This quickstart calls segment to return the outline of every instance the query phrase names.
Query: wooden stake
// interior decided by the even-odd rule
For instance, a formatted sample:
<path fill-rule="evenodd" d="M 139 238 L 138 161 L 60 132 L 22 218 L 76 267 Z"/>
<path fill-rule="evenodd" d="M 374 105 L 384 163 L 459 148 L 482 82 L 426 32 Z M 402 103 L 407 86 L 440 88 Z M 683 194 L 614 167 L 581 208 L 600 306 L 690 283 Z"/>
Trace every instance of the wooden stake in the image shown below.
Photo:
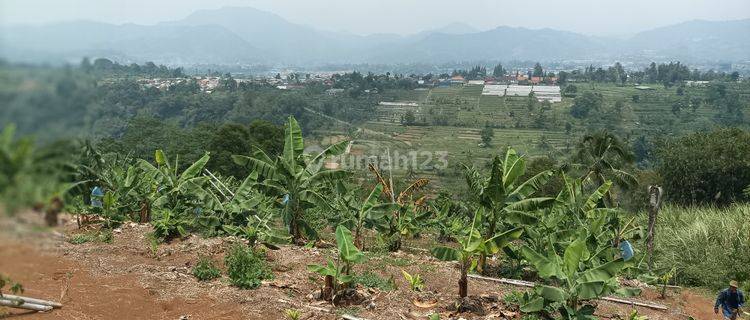
<path fill-rule="evenodd" d="M 649 186 L 648 193 L 649 191 L 649 205 L 650 203 L 649 212 L 647 240 L 648 266 L 649 271 L 651 271 L 653 266 L 653 253 L 655 233 L 655 226 L 657 218 L 658 213 L 662 202 L 663 194 L 661 186 Z"/>

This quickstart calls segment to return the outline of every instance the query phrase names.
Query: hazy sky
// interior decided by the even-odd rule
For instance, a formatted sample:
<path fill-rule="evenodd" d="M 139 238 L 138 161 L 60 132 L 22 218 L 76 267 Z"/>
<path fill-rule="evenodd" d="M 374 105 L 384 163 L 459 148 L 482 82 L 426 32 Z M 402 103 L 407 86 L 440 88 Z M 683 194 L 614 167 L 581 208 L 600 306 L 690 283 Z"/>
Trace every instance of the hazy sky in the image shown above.
<path fill-rule="evenodd" d="M 128 0 L 122 1 L 100 0 L 0 0 L 0 24 L 43 24 L 53 22 L 83 19 L 121 24 L 126 23 L 149 24 L 167 20 L 177 20 L 198 9 L 213 9 L 225 6 L 250 6 L 275 13 L 295 23 L 305 24 L 328 30 L 342 31 L 360 34 L 383 33 L 407 34 L 443 26 L 453 22 L 463 22 L 480 29 L 489 29 L 501 25 L 541 28 L 546 27 L 598 35 L 612 35 L 629 34 L 651 28 L 694 19 L 725 20 L 750 18 L 750 0 L 513 0 L 280 0 Z"/>

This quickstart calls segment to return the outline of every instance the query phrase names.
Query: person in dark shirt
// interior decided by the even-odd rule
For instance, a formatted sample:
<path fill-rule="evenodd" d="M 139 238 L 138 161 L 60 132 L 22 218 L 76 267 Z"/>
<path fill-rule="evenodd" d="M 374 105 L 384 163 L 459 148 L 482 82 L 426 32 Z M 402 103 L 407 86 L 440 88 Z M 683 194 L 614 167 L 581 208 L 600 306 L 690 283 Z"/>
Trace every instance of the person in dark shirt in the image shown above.
<path fill-rule="evenodd" d="M 743 306 L 745 301 L 743 293 L 739 290 L 737 281 L 730 281 L 729 288 L 720 292 L 715 302 L 714 312 L 718 314 L 720 306 L 721 308 L 724 319 L 736 320 L 740 312 L 740 308 Z"/>

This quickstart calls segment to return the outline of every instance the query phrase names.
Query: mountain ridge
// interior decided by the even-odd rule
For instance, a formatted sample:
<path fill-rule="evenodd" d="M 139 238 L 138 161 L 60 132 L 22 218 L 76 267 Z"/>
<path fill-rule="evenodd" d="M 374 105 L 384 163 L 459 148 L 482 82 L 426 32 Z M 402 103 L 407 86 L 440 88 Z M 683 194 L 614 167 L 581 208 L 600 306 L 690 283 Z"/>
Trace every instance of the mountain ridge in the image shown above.
<path fill-rule="evenodd" d="M 439 63 L 463 61 L 506 61 L 511 60 L 540 61 L 637 59 L 699 61 L 750 61 L 750 19 L 723 21 L 693 20 L 643 31 L 624 39 L 601 37 L 554 29 L 500 26 L 487 30 L 480 30 L 461 22 L 448 23 L 444 26 L 410 35 L 383 34 L 359 35 L 319 30 L 313 27 L 293 23 L 276 14 L 250 7 L 225 7 L 218 9 L 196 11 L 182 19 L 149 25 L 125 24 L 118 25 L 92 21 L 72 21 L 43 26 L 14 26 L 0 28 L 0 57 L 13 61 L 33 62 L 72 61 L 83 56 L 105 56 L 129 62 L 150 60 L 171 65 L 212 64 L 257 64 L 304 65 L 358 63 Z"/>

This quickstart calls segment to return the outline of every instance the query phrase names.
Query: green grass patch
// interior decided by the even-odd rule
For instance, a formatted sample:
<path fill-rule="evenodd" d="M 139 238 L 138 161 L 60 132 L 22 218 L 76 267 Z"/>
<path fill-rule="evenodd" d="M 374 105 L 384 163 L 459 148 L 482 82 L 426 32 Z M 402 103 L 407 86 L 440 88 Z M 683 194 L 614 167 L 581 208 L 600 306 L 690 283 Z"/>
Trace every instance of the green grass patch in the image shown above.
<path fill-rule="evenodd" d="M 750 236 L 750 204 L 737 204 L 725 208 L 705 207 L 695 207 L 687 208 L 675 206 L 665 206 L 658 215 L 655 243 L 655 267 L 662 269 L 676 268 L 677 273 L 674 279 L 680 284 L 694 286 L 701 286 L 716 289 L 724 287 L 733 279 L 741 282 L 746 287 L 750 287 Z M 647 217 L 643 214 L 641 224 L 646 225 Z"/>
<path fill-rule="evenodd" d="M 82 233 L 76 234 L 67 239 L 69 243 L 77 245 L 89 242 L 112 243 L 113 239 L 113 234 L 111 230 L 105 228 L 105 230 Z"/>
<path fill-rule="evenodd" d="M 355 282 L 365 287 L 370 288 L 377 288 L 383 291 L 391 291 L 396 289 L 395 281 L 392 276 L 389 278 L 385 278 L 378 275 L 370 271 L 368 271 L 361 274 L 355 276 Z"/>

